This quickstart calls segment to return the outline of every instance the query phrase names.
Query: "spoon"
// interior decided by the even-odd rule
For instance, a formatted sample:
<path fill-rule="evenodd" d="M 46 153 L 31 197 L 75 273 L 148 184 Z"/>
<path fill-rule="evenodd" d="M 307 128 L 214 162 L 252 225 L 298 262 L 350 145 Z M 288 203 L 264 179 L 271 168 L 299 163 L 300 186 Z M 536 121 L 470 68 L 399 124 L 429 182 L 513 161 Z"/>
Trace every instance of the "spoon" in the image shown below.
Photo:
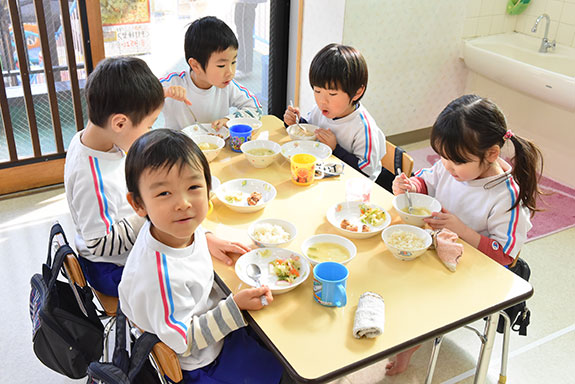
<path fill-rule="evenodd" d="M 296 116 L 296 125 L 297 125 L 299 129 L 303 131 L 304 135 L 307 135 L 307 131 L 304 127 L 299 124 L 300 117 L 298 116 Z M 293 103 L 291 99 L 290 101 L 290 105 L 293 109 Z"/>
<path fill-rule="evenodd" d="M 197 118 L 190 105 L 186 104 L 185 104 L 188 108 L 188 109 L 191 113 L 193 117 L 195 122 L 197 123 L 199 122 Z"/>
<path fill-rule="evenodd" d="M 412 214 L 413 208 L 412 200 L 410 194 L 408 190 L 406 188 L 405 193 L 408 203 L 408 211 L 411 215 Z M 397 172 L 400 176 L 402 174 L 402 170 L 399 168 L 397 168 Z"/>
<path fill-rule="evenodd" d="M 256 285 L 257 288 L 261 287 L 260 279 L 261 275 L 261 271 L 258 265 L 254 264 L 249 264 L 246 270 L 248 277 L 255 281 Z M 267 299 L 264 294 L 260 298 L 262 305 L 264 306 L 268 305 L 268 303 Z"/>

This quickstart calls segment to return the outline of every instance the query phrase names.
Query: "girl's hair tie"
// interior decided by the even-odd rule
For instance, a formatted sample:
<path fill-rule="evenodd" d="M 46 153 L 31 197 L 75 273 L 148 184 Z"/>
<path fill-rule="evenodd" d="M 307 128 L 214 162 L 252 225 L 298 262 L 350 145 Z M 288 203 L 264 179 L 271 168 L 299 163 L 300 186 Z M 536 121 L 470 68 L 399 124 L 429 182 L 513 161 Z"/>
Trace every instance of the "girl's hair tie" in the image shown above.
<path fill-rule="evenodd" d="M 514 136 L 514 134 L 511 130 L 507 130 L 503 137 L 504 142 Z"/>

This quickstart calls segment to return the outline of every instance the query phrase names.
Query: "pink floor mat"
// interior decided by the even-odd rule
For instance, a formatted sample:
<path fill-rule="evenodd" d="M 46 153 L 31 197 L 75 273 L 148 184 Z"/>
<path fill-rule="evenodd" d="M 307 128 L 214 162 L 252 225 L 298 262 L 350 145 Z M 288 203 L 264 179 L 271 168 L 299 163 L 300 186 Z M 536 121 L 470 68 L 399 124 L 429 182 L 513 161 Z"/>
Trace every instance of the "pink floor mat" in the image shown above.
<path fill-rule="evenodd" d="M 540 182 L 540 187 L 544 194 L 538 198 L 537 207 L 544 210 L 536 213 L 532 220 L 533 228 L 528 232 L 528 242 L 575 226 L 575 189 L 569 187 L 543 176 Z M 430 166 L 439 159 L 439 155 L 436 154 L 431 147 L 407 152 L 415 159 L 414 171 Z"/>

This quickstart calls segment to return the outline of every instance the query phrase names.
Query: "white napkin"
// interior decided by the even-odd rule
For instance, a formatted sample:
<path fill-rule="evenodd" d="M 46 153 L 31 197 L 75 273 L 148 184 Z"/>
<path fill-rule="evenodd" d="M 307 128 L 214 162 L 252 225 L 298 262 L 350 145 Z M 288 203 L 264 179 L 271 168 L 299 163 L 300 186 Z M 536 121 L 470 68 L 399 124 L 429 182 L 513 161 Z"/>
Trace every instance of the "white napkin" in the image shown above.
<path fill-rule="evenodd" d="M 385 320 L 385 307 L 383 298 L 379 295 L 373 292 L 365 292 L 360 297 L 355 315 L 353 331 L 354 338 L 368 337 L 366 338 L 373 338 L 383 333 Z"/>

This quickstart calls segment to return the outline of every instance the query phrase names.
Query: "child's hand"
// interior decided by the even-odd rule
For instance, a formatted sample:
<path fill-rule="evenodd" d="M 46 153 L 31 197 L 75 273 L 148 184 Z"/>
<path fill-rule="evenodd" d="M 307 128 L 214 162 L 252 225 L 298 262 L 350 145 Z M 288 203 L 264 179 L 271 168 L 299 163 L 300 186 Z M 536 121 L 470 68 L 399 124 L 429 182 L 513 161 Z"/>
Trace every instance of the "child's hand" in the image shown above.
<path fill-rule="evenodd" d="M 433 212 L 430 218 L 425 218 L 424 221 L 428 224 L 435 230 L 446 228 L 457 234 L 461 239 L 468 227 L 456 216 L 451 213 L 446 209 L 442 208 L 441 212 Z"/>
<path fill-rule="evenodd" d="M 223 119 L 216 120 L 212 122 L 212 128 L 213 128 L 217 131 L 226 125 L 226 123 L 230 120 L 227 118 L 221 118 Z"/>
<path fill-rule="evenodd" d="M 296 124 L 297 120 L 298 120 L 300 115 L 300 109 L 292 106 L 288 106 L 284 114 L 284 121 L 288 126 L 291 125 Z"/>
<path fill-rule="evenodd" d="M 233 298 L 236 304 L 240 309 L 245 310 L 259 310 L 263 308 L 260 297 L 265 294 L 269 305 L 273 301 L 273 297 L 270 289 L 266 286 L 263 286 L 259 288 L 244 289 L 235 294 Z"/>
<path fill-rule="evenodd" d="M 251 250 L 250 248 L 240 243 L 227 241 L 220 238 L 216 236 L 212 233 L 208 233 L 206 236 L 208 248 L 211 255 L 215 258 L 228 265 L 232 265 L 233 261 L 229 256 L 229 254 L 237 254 L 241 255 Z"/>
<path fill-rule="evenodd" d="M 331 148 L 332 151 L 335 150 L 337 144 L 337 140 L 335 135 L 332 131 L 328 129 L 319 128 L 314 131 L 314 132 L 319 141 L 327 145 Z"/>
<path fill-rule="evenodd" d="M 408 177 L 402 172 L 401 174 L 396 176 L 392 184 L 392 190 L 394 195 L 399 195 L 405 193 L 406 189 L 409 192 L 416 192 L 416 188 Z"/>
<path fill-rule="evenodd" d="M 189 101 L 186 97 L 186 90 L 184 87 L 180 86 L 171 86 L 167 88 L 164 88 L 164 96 L 172 98 L 176 100 L 181 101 L 188 105 L 192 105 L 191 101 Z"/>

